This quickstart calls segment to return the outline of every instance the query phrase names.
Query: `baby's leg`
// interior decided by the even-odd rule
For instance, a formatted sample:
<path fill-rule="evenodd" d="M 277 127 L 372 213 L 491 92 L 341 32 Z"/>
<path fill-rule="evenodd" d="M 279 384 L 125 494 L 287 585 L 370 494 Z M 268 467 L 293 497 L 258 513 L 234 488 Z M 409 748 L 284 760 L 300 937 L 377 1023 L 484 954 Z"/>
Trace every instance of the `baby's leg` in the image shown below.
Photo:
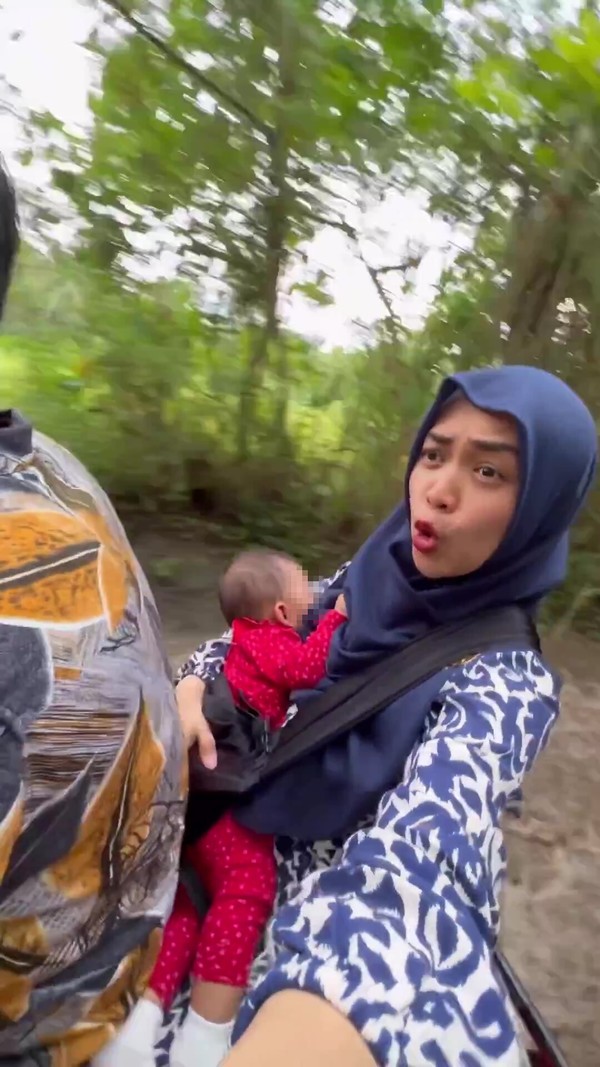
<path fill-rule="evenodd" d="M 199 843 L 203 856 L 203 880 L 212 897 L 212 902 L 203 924 L 192 969 L 193 983 L 190 1011 L 173 1044 L 171 1055 L 171 1067 L 196 1067 L 200 1061 L 203 1067 L 217 1067 L 227 1052 L 236 1014 L 248 983 L 251 967 L 265 927 L 272 913 L 276 890 L 276 872 L 272 838 L 262 835 L 257 835 L 238 825 L 227 815 Z"/>
<path fill-rule="evenodd" d="M 179 884 L 177 891 L 172 913 L 165 927 L 160 953 L 151 976 L 146 997 L 163 1008 L 168 1008 L 190 972 L 197 948 L 202 922 L 183 885 Z"/>
<path fill-rule="evenodd" d="M 164 1008 L 169 1007 L 176 993 L 189 973 L 197 946 L 200 927 L 200 920 L 184 888 L 180 885 L 177 890 L 172 913 L 165 927 L 160 952 L 150 980 L 148 990 L 134 1008 L 116 1037 L 99 1053 L 92 1063 L 92 1067 L 155 1067 L 154 1049 L 162 1021 Z"/>

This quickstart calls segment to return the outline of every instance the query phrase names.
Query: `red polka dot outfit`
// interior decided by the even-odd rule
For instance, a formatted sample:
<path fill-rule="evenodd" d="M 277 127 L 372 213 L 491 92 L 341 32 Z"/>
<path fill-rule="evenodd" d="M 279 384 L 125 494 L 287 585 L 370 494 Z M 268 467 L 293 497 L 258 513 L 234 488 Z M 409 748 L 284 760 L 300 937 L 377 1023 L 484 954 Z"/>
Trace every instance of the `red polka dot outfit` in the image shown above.
<path fill-rule="evenodd" d="M 161 950 L 149 984 L 166 1008 L 190 971 L 194 979 L 245 988 L 262 933 L 273 909 L 276 892 L 276 872 L 272 836 L 257 833 L 239 825 L 228 812 L 201 837 L 185 849 L 185 860 L 192 865 L 211 898 L 208 913 L 201 920 L 181 883 L 178 888 L 171 916 L 166 925 Z M 291 690 L 314 687 L 324 677 L 329 648 L 333 633 L 346 618 L 335 610 L 326 613 L 313 633 L 304 641 L 292 628 L 271 621 L 235 620 L 233 626 L 233 638 L 224 668 L 225 675 L 234 693 L 242 694 L 248 703 L 278 728 L 285 720 Z"/>

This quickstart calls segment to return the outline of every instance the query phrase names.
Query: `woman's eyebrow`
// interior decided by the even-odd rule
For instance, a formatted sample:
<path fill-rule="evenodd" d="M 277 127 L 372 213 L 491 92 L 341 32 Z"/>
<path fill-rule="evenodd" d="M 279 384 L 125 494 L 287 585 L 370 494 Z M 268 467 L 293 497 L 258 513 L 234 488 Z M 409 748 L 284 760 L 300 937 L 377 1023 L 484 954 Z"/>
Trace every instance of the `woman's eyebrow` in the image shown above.
<path fill-rule="evenodd" d="M 518 446 L 510 442 L 496 439 L 478 439 L 470 438 L 469 443 L 475 448 L 482 451 L 492 453 L 509 453 L 513 455 L 518 455 L 519 451 Z M 448 446 L 452 444 L 454 440 L 453 436 L 440 433 L 437 431 L 433 430 L 428 433 L 427 438 L 433 440 L 436 444 Z"/>
<path fill-rule="evenodd" d="M 518 446 L 510 442 L 500 440 L 470 439 L 470 443 L 478 449 L 492 453 L 508 453 L 518 456 L 519 452 Z"/>

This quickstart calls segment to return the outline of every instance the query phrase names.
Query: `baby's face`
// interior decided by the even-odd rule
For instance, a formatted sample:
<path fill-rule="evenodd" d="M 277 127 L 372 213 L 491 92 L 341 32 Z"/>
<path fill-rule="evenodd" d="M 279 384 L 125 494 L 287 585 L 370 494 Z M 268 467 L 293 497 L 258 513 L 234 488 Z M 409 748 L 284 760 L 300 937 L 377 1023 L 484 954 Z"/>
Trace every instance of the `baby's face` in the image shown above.
<path fill-rule="evenodd" d="M 297 629 L 313 601 L 314 593 L 307 574 L 301 566 L 290 563 L 286 577 L 286 592 L 284 604 L 286 620 L 289 625 Z"/>

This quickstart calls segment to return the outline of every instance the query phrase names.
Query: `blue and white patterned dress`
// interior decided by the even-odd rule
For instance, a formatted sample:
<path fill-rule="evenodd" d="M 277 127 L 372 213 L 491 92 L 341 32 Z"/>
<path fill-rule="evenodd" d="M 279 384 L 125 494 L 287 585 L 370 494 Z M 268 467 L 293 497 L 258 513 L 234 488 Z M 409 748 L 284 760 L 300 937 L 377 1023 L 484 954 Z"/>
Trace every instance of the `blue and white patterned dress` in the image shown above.
<path fill-rule="evenodd" d="M 313 992 L 327 999 L 349 1018 L 370 1047 L 376 1062 L 387 1067 L 480 1067 L 491 1064 L 513 1067 L 522 1061 L 513 1009 L 495 971 L 493 953 L 499 927 L 499 896 L 506 868 L 501 822 L 509 798 L 520 790 L 523 779 L 545 744 L 558 713 L 558 682 L 535 652 L 489 653 L 453 669 L 430 712 L 423 738 L 406 766 L 402 783 L 384 797 L 370 826 L 353 834 L 347 842 L 320 842 L 310 846 L 287 840 L 277 842 L 280 883 L 279 905 L 253 987 L 242 1009 L 236 1033 L 240 1035 L 264 1000 L 278 991 L 292 988 Z M 207 681 L 220 670 L 229 644 L 228 636 L 200 647 L 182 669 L 181 676 L 193 673 Z"/>

